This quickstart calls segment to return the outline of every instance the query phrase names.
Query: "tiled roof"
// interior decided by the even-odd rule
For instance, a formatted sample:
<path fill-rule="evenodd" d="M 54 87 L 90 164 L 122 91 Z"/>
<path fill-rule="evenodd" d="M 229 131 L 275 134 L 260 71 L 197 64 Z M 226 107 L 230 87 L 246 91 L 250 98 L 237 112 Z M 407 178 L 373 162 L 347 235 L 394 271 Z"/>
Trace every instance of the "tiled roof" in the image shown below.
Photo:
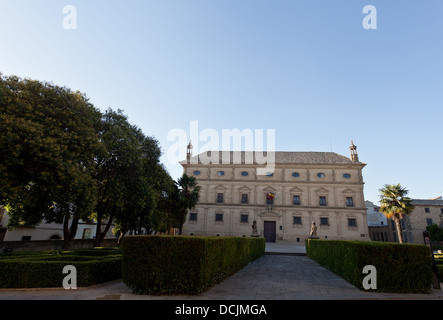
<path fill-rule="evenodd" d="M 333 152 L 275 152 L 275 163 L 278 164 L 354 164 L 355 162 L 346 157 Z M 240 164 L 265 164 L 267 160 L 272 159 L 272 153 L 263 152 L 263 158 L 260 158 L 261 154 L 259 151 L 257 155 L 259 157 L 256 159 L 254 152 L 236 151 L 207 151 L 191 158 L 191 163 L 197 163 L 197 158 L 200 163 L 209 163 L 209 159 L 216 159 L 217 153 L 218 155 L 219 163 L 224 163 L 228 164 L 233 163 Z"/>
<path fill-rule="evenodd" d="M 424 206 L 439 206 L 443 207 L 443 200 L 435 199 L 413 199 L 412 202 L 413 205 Z"/>

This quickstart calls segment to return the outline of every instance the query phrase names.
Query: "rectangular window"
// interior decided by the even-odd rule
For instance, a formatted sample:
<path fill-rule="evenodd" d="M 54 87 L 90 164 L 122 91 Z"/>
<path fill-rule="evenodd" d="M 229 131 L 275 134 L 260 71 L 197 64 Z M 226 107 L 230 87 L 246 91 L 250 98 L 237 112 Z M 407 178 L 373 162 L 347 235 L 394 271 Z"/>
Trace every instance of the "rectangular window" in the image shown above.
<path fill-rule="evenodd" d="M 223 214 L 216 214 L 215 217 L 215 221 L 222 222 L 223 220 Z"/>
<path fill-rule="evenodd" d="M 298 195 L 294 195 L 293 198 L 293 205 L 300 205 L 300 196 Z"/>
<path fill-rule="evenodd" d="M 426 213 L 430 213 L 430 208 L 424 208 L 425 212 Z"/>
<path fill-rule="evenodd" d="M 327 226 L 329 225 L 328 218 L 320 218 L 320 226 Z"/>
<path fill-rule="evenodd" d="M 302 220 L 302 218 L 298 216 L 294 216 L 293 219 L 293 224 L 297 225 L 301 225 L 302 223 L 301 218 Z"/>
<path fill-rule="evenodd" d="M 217 193 L 217 203 L 223 203 L 223 193 Z"/>
<path fill-rule="evenodd" d="M 322 206 L 326 206 L 327 204 L 326 200 L 326 196 L 320 196 L 319 199 L 319 205 Z"/>
<path fill-rule="evenodd" d="M 243 204 L 247 204 L 248 202 L 248 194 L 242 194 L 241 203 Z"/>
<path fill-rule="evenodd" d="M 351 227 L 355 227 L 357 226 L 357 222 L 355 218 L 348 218 L 348 226 Z"/>
<path fill-rule="evenodd" d="M 248 215 L 246 214 L 241 214 L 240 218 L 240 222 L 245 223 L 249 222 L 248 221 Z"/>
<path fill-rule="evenodd" d="M 348 207 L 352 207 L 354 206 L 353 199 L 352 197 L 346 197 L 346 206 Z"/>
<path fill-rule="evenodd" d="M 189 220 L 190 221 L 197 221 L 197 213 L 190 213 Z"/>
<path fill-rule="evenodd" d="M 429 218 L 427 219 L 426 220 L 427 226 L 431 226 L 433 224 L 433 220 Z"/>

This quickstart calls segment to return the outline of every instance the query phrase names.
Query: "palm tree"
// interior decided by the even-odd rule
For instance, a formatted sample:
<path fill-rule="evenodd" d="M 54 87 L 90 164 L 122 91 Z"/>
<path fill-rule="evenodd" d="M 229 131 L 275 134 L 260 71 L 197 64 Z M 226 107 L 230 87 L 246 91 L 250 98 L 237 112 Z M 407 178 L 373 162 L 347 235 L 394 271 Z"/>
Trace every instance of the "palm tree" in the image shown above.
<path fill-rule="evenodd" d="M 180 224 L 179 233 L 181 236 L 183 227 L 188 210 L 195 208 L 196 205 L 199 199 L 199 192 L 202 187 L 198 186 L 196 178 L 191 176 L 191 177 L 183 173 L 183 176 L 177 180 L 177 185 L 179 189 L 180 217 Z"/>
<path fill-rule="evenodd" d="M 397 228 L 399 243 L 403 243 L 403 236 L 400 221 L 406 215 L 410 214 L 414 210 L 414 206 L 412 204 L 412 199 L 405 196 L 410 192 L 400 185 L 401 184 L 393 185 L 385 184 L 383 188 L 379 190 L 380 192 L 380 207 L 379 211 L 383 213 L 387 218 L 395 221 Z"/>

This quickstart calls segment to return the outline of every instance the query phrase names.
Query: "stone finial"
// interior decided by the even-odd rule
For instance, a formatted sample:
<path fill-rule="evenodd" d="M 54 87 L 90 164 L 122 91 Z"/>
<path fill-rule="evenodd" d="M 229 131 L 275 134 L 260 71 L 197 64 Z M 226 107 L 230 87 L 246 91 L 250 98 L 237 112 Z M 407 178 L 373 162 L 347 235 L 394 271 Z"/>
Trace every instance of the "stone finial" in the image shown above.
<path fill-rule="evenodd" d="M 191 141 L 190 141 L 187 147 L 187 161 L 189 162 L 192 156 L 192 151 L 193 147 Z"/>
<path fill-rule="evenodd" d="M 351 154 L 350 157 L 351 161 L 355 162 L 359 162 L 357 151 L 357 145 L 356 147 L 351 139 L 351 143 L 350 150 Z"/>

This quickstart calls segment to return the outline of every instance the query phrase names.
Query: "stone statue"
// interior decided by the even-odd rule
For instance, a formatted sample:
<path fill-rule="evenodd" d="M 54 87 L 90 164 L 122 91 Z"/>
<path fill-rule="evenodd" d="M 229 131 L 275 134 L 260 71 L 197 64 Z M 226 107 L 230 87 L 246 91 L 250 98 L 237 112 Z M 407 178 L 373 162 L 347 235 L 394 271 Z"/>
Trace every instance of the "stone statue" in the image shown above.
<path fill-rule="evenodd" d="M 312 237 L 317 237 L 317 227 L 315 221 L 312 222 L 312 223 L 310 235 Z"/>
<path fill-rule="evenodd" d="M 253 234 L 257 234 L 258 233 L 257 228 L 257 223 L 255 219 L 253 222 L 252 228 L 252 232 Z"/>

